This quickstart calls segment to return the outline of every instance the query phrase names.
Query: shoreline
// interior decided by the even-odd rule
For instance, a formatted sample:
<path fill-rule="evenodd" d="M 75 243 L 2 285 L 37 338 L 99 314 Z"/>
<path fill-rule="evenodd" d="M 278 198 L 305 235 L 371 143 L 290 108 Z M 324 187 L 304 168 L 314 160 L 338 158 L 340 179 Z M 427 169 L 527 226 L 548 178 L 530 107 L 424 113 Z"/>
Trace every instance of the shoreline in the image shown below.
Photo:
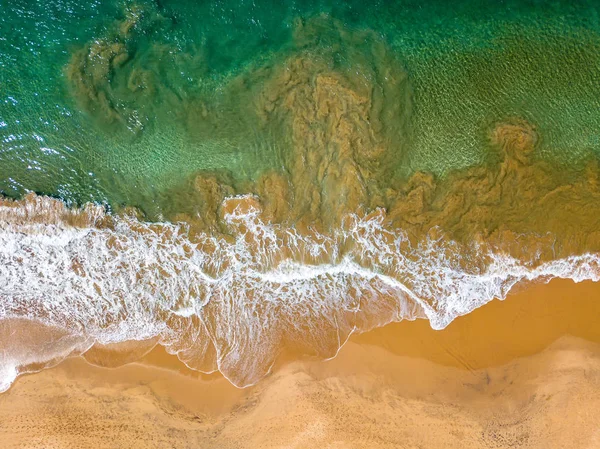
<path fill-rule="evenodd" d="M 600 283 L 554 280 L 547 284 L 530 285 L 502 301 L 496 300 L 456 320 L 443 331 L 433 331 L 425 320 L 395 323 L 362 335 L 353 335 L 334 360 L 322 361 L 307 359 L 294 360 L 289 353 L 262 382 L 242 390 L 235 387 L 217 373 L 206 375 L 191 371 L 158 346 L 137 362 L 114 368 L 99 368 L 78 356 L 37 374 L 21 376 L 0 399 L 0 412 L 8 418 L 0 427 L 0 440 L 15 442 L 13 447 L 70 447 L 73 443 L 108 447 L 226 447 L 420 447 L 562 447 L 572 437 L 573 447 L 583 447 L 596 437 L 593 417 L 600 404 L 600 331 L 592 325 L 600 319 Z M 550 424 L 560 427 L 562 434 L 547 431 Z M 40 445 L 30 438 L 34 429 Z"/>
<path fill-rule="evenodd" d="M 356 343 L 377 345 L 397 355 L 421 357 L 441 365 L 466 368 L 463 363 L 469 364 L 468 369 L 480 369 L 505 364 L 517 358 L 536 354 L 564 335 L 571 335 L 595 343 L 600 343 L 600 328 L 594 325 L 600 321 L 600 283 L 589 281 L 576 283 L 568 279 L 554 279 L 547 283 L 532 283 L 520 285 L 503 300 L 495 299 L 465 315 L 457 318 L 446 328 L 438 331 L 433 331 L 425 320 L 405 321 L 388 325 L 360 335 L 353 336 Z M 451 355 L 452 349 L 463 357 L 462 361 Z M 494 352 L 487 351 L 490 344 L 495 344 Z"/>
<path fill-rule="evenodd" d="M 275 362 L 270 374 L 256 384 L 235 389 L 251 389 L 289 364 L 298 363 L 328 363 L 338 358 L 348 344 L 379 347 L 395 355 L 426 360 L 439 365 L 469 370 L 483 369 L 508 363 L 515 359 L 530 356 L 541 352 L 557 340 L 567 335 L 600 344 L 600 328 L 595 328 L 594 323 L 600 322 L 600 282 L 589 281 L 575 282 L 569 279 L 553 279 L 547 283 L 532 282 L 520 284 L 503 300 L 495 299 L 465 315 L 459 317 L 442 330 L 433 329 L 427 319 L 405 320 L 391 323 L 367 332 L 352 334 L 342 345 L 334 357 L 323 359 L 285 350 Z M 167 353 L 163 346 L 157 345 L 144 356 L 134 362 L 144 366 L 168 369 L 206 382 L 224 377 L 221 372 L 203 373 L 189 368 L 174 355 Z M 488 344 L 495 344 L 495 352 L 488 351 Z M 574 289 L 579 297 L 573 299 Z M 512 326 L 505 326 L 510 319 Z M 576 307 L 569 311 L 571 303 Z"/>

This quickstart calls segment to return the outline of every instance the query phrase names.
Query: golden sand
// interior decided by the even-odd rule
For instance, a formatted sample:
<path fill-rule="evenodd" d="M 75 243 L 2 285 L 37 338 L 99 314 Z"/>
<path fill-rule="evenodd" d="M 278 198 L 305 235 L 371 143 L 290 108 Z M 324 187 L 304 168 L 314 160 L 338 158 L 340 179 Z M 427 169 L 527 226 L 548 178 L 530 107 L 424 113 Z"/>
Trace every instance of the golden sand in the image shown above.
<path fill-rule="evenodd" d="M 600 448 L 597 418 L 600 406 L 600 330 L 596 324 L 600 318 L 600 284 L 555 280 L 546 285 L 527 286 L 503 302 L 495 301 L 457 320 L 443 331 L 434 331 L 423 321 L 397 323 L 351 339 L 332 361 L 295 360 L 292 354 L 258 385 L 240 391 L 218 375 L 200 375 L 185 368 L 175 358 L 156 348 L 141 361 L 112 369 L 91 366 L 80 358 L 71 359 L 52 369 L 19 378 L 8 392 L 0 396 L 0 439 L 2 448 L 313 448 Z"/>

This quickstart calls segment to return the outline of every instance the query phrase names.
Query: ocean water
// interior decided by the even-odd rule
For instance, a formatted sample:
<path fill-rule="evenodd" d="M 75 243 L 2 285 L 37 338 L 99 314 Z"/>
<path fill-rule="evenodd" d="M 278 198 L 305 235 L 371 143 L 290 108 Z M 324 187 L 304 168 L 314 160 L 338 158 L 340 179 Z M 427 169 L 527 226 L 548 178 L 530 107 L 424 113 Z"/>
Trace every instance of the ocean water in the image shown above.
<path fill-rule="evenodd" d="M 425 318 L 437 329 L 495 298 L 504 299 L 515 283 L 562 278 L 597 280 L 600 245 L 600 26 L 597 2 L 537 1 L 475 2 L 143 1 L 73 2 L 0 1 L 0 297 L 1 389 L 7 389 L 19 373 L 42 369 L 72 354 L 84 354 L 94 345 L 161 344 L 192 368 L 205 372 L 220 371 L 237 386 L 251 385 L 268 373 L 278 353 L 288 346 L 321 358 L 333 357 L 351 334 L 399 320 Z M 41 327 L 35 333 L 15 330 L 15 322 Z"/>

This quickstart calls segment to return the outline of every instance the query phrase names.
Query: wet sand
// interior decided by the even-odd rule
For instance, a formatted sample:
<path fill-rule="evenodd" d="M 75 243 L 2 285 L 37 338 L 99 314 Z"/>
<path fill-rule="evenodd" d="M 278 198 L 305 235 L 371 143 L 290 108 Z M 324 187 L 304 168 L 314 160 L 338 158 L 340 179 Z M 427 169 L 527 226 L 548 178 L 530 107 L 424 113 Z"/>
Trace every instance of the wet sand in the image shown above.
<path fill-rule="evenodd" d="M 546 285 L 529 285 L 504 301 L 495 301 L 456 320 L 444 331 L 433 331 L 424 320 L 398 323 L 352 338 L 333 361 L 295 360 L 292 354 L 258 385 L 240 391 L 217 374 L 201 375 L 191 371 L 163 351 L 156 348 L 139 362 L 112 369 L 96 367 L 79 358 L 73 358 L 52 369 L 19 378 L 7 393 L 0 395 L 0 446 L 8 448 L 284 448 L 324 447 L 337 448 L 510 448 L 591 448 L 600 446 L 600 429 L 597 423 L 600 401 L 600 284 L 555 280 Z"/>

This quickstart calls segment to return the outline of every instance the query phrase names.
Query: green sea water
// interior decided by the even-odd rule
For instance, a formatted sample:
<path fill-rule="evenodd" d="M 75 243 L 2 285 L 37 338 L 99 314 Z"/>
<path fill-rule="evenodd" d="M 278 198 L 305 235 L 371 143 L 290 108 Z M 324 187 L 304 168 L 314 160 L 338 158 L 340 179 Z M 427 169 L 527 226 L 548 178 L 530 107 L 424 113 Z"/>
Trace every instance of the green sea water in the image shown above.
<path fill-rule="evenodd" d="M 284 128 L 262 126 L 252 112 L 256 86 L 262 82 L 261 71 L 304 49 L 294 40 L 300 23 L 324 16 L 318 32 L 306 46 L 316 59 L 325 54 L 333 67 L 360 77 L 363 66 L 373 68 L 366 78 L 381 75 L 376 51 L 366 51 L 376 38 L 394 58 L 393 70 L 404 71 L 407 81 L 403 120 L 396 141 L 401 147 L 389 161 L 394 177 L 401 179 L 420 169 L 442 176 L 450 171 L 483 163 L 494 156 L 486 140 L 492 123 L 516 116 L 536 125 L 542 139 L 537 157 L 572 166 L 600 153 L 600 27 L 598 2 L 544 1 L 345 1 L 136 1 L 0 1 L 0 193 L 15 198 L 29 191 L 61 198 L 69 204 L 100 202 L 116 208 L 126 205 L 138 206 L 151 220 L 160 218 L 180 187 L 198 171 L 221 171 L 238 183 L 256 179 L 267 170 L 281 170 L 291 147 Z M 357 36 L 370 29 L 369 41 L 347 40 L 346 35 Z M 396 102 L 400 96 L 389 96 L 383 101 Z"/>

